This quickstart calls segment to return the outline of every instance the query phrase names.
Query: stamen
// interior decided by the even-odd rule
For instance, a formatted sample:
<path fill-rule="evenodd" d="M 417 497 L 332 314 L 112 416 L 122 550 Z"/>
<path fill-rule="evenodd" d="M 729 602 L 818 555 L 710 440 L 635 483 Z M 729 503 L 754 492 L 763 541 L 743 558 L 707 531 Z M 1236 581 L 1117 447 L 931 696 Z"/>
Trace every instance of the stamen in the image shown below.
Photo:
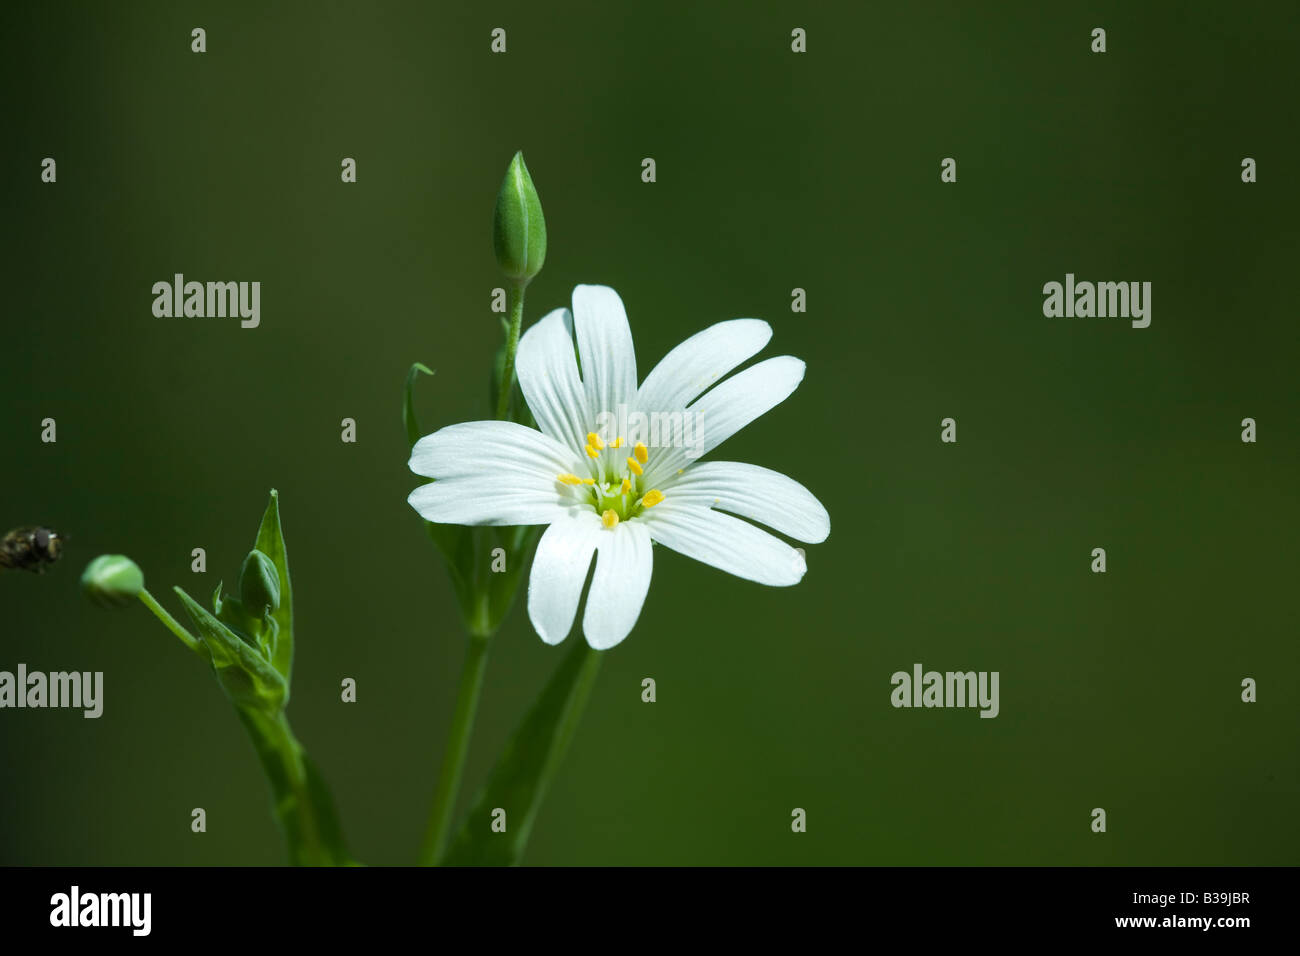
<path fill-rule="evenodd" d="M 616 449 L 621 448 L 624 443 L 624 438 L 620 436 L 613 441 L 610 447 Z"/>
<path fill-rule="evenodd" d="M 639 476 L 643 474 L 643 470 L 641 464 L 639 464 L 635 458 L 629 457 L 627 460 L 628 468 L 634 473 Z"/>
<path fill-rule="evenodd" d="M 584 485 L 595 485 L 595 478 L 586 478 L 581 480 Z"/>
<path fill-rule="evenodd" d="M 582 483 L 582 479 L 575 475 L 568 473 L 564 473 L 557 476 L 557 480 L 567 485 L 577 485 Z"/>
<path fill-rule="evenodd" d="M 646 445 L 642 442 L 637 442 L 634 448 L 634 454 L 636 458 L 641 464 L 645 464 L 648 460 L 648 450 Z M 640 472 L 638 469 L 638 475 Z"/>
<path fill-rule="evenodd" d="M 613 510 L 609 509 L 602 514 L 602 524 L 607 529 L 612 529 L 618 524 L 619 520 L 617 513 Z"/>
<path fill-rule="evenodd" d="M 605 444 L 598 434 L 594 432 L 587 433 L 587 442 L 590 447 L 594 447 L 598 451 L 604 448 Z"/>
<path fill-rule="evenodd" d="M 647 508 L 652 507 L 663 501 L 665 497 L 663 493 L 657 489 L 653 489 L 648 491 L 642 500 L 642 505 Z"/>
<path fill-rule="evenodd" d="M 620 494 L 625 495 L 630 493 L 631 489 L 630 479 L 624 478 L 621 485 Z"/>
<path fill-rule="evenodd" d="M 587 444 L 585 447 L 585 451 L 590 458 L 595 459 L 598 457 L 599 453 L 593 446 L 592 444 Z"/>

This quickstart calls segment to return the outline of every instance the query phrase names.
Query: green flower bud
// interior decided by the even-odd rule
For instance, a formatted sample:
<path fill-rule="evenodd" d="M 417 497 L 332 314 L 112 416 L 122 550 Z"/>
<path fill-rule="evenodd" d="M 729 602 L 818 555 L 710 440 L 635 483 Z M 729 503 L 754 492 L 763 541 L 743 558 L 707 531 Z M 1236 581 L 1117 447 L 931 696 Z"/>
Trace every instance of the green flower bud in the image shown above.
<path fill-rule="evenodd" d="M 540 272 L 544 264 L 547 243 L 545 222 L 540 201 L 523 159 L 522 152 L 517 152 L 511 162 L 497 198 L 494 219 L 493 236 L 496 259 L 506 275 L 524 285 Z"/>
<path fill-rule="evenodd" d="M 140 594 L 144 587 L 143 573 L 137 565 L 124 555 L 101 555 L 88 564 L 81 578 L 81 586 L 88 597 L 94 602 L 104 607 L 123 606 Z"/>
<path fill-rule="evenodd" d="M 241 569 L 239 583 L 240 599 L 247 612 L 259 618 L 267 607 L 273 612 L 279 609 L 280 601 L 280 584 L 278 570 L 270 558 L 260 550 L 254 549 L 247 556 Z"/>

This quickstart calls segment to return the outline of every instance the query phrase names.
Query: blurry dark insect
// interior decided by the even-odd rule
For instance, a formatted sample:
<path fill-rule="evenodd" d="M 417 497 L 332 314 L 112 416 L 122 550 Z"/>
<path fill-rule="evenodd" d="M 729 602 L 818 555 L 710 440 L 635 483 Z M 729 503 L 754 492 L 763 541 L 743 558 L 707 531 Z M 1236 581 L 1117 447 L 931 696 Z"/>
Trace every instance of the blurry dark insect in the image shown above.
<path fill-rule="evenodd" d="M 58 532 L 46 527 L 22 527 L 9 531 L 0 541 L 0 569 L 14 568 L 43 574 L 46 567 L 57 561 L 62 553 L 64 537 Z"/>

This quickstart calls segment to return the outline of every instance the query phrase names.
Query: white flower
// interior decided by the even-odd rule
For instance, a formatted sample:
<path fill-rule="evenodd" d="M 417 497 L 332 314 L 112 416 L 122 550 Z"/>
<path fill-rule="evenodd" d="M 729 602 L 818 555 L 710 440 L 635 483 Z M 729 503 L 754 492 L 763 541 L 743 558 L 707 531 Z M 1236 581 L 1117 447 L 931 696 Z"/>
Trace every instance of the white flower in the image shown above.
<path fill-rule="evenodd" d="M 715 385 L 719 379 L 763 348 L 772 335 L 767 322 L 741 318 L 717 323 L 676 346 L 638 386 L 632 337 L 623 304 L 612 288 L 580 284 L 573 292 L 573 311 L 556 309 L 523 334 L 517 354 L 518 382 L 540 430 L 507 421 L 479 421 L 451 425 L 419 440 L 411 451 L 410 470 L 436 480 L 413 490 L 408 500 L 426 521 L 465 525 L 549 525 L 538 543 L 529 581 L 528 613 L 537 632 L 549 645 L 561 642 L 570 630 L 594 554 L 596 566 L 586 603 L 582 629 L 591 647 L 604 650 L 624 640 L 638 618 L 651 582 L 652 541 L 742 578 L 773 586 L 794 585 L 807 570 L 801 552 L 743 518 L 804 542 L 820 542 L 829 535 L 829 515 L 808 489 L 780 473 L 751 464 L 694 461 L 789 396 L 804 377 L 805 363 L 788 355 L 764 360 Z M 608 425 L 621 406 L 632 413 L 683 413 L 701 429 L 693 445 L 645 444 L 646 436 L 613 434 Z"/>

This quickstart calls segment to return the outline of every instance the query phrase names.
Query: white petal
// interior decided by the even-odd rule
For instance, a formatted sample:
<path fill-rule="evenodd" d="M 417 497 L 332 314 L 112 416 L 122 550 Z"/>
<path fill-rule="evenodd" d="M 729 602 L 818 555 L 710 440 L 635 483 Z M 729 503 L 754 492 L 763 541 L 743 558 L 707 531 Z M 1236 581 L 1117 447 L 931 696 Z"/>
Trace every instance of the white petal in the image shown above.
<path fill-rule="evenodd" d="M 824 541 L 830 531 L 830 520 L 826 509 L 807 488 L 785 475 L 757 465 L 733 462 L 705 462 L 688 467 L 683 476 L 664 488 L 664 493 L 675 503 L 722 510 L 758 522 L 801 541 L 814 543 Z"/>
<path fill-rule="evenodd" d="M 762 349 L 771 338 L 772 331 L 768 323 L 755 319 L 735 319 L 717 323 L 686 339 L 669 352 L 648 375 L 638 391 L 638 408 L 645 412 L 672 412 L 683 408 L 730 371 Z"/>
<path fill-rule="evenodd" d="M 556 309 L 526 331 L 520 341 L 516 362 L 517 375 L 525 399 L 542 432 L 558 440 L 575 451 L 584 448 L 586 432 L 594 430 L 588 420 L 584 391 L 579 377 L 572 331 L 572 317 L 567 309 Z"/>
<path fill-rule="evenodd" d="M 652 574 L 652 548 L 650 535 L 644 523 L 637 521 L 621 522 L 613 529 L 602 529 L 597 537 L 598 554 L 596 568 L 588 595 L 583 622 L 584 634 L 590 646 L 598 650 L 605 650 L 618 644 L 630 633 L 640 613 L 649 587 Z"/>
<path fill-rule="evenodd" d="M 581 373 L 587 400 L 586 411 L 593 419 L 588 431 L 595 430 L 594 417 L 604 412 L 617 416 L 619 404 L 635 401 L 637 381 L 636 364 L 631 333 L 623 304 L 615 291 L 609 287 L 592 285 L 577 285 L 573 294 L 573 318 L 581 365 Z"/>
<path fill-rule="evenodd" d="M 566 515 L 573 504 L 569 489 L 557 481 L 558 474 L 573 473 L 582 465 L 576 454 L 539 431 L 508 421 L 481 421 L 451 425 L 419 440 L 413 448 L 409 464 L 412 472 L 439 479 L 414 490 L 407 500 L 426 520 L 438 523 L 477 525 L 528 525 L 549 523 Z"/>
<path fill-rule="evenodd" d="M 573 508 L 558 491 L 520 490 L 499 480 L 489 482 L 460 478 L 437 480 L 416 488 L 408 497 L 408 502 L 426 520 L 434 523 L 479 526 L 514 526 L 548 524 L 566 517 Z"/>
<path fill-rule="evenodd" d="M 509 475 L 548 489 L 558 474 L 573 473 L 581 462 L 576 451 L 534 429 L 510 421 L 476 421 L 450 425 L 420 439 L 412 449 L 409 466 L 414 473 L 437 479 L 469 477 L 480 478 L 497 474 Z"/>
<path fill-rule="evenodd" d="M 799 359 L 789 356 L 780 356 L 763 361 L 732 376 L 701 397 L 685 411 L 691 415 L 695 438 L 689 448 L 679 447 L 664 448 L 658 455 L 653 449 L 647 479 L 650 486 L 666 482 L 677 470 L 696 458 L 708 453 L 745 426 L 786 399 L 796 388 L 804 376 L 805 364 Z"/>
<path fill-rule="evenodd" d="M 603 530 L 599 517 L 591 508 L 575 512 L 550 526 L 542 536 L 537 548 L 530 574 L 527 603 L 529 616 L 537 633 L 547 644 L 557 644 L 564 640 L 571 628 L 599 535 Z"/>
<path fill-rule="evenodd" d="M 806 570 L 806 564 L 800 552 L 763 530 L 738 518 L 701 507 L 673 503 L 669 498 L 644 514 L 639 520 L 646 524 L 654 541 L 680 553 L 742 578 L 771 586 L 790 586 L 800 581 Z"/>

